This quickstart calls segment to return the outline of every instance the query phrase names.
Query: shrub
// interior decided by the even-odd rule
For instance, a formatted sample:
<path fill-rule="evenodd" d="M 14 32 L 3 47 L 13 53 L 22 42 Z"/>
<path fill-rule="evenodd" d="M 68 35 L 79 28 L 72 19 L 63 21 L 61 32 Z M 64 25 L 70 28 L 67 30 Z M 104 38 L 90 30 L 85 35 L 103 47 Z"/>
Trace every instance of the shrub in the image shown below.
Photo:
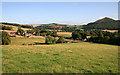
<path fill-rule="evenodd" d="M 40 36 L 41 34 L 40 33 L 36 33 L 36 36 Z"/>
<path fill-rule="evenodd" d="M 11 42 L 11 40 L 7 32 L 2 32 L 2 45 L 9 45 Z"/>
<path fill-rule="evenodd" d="M 51 42 L 54 44 L 56 43 L 56 39 L 54 38 L 55 39 Z"/>
<path fill-rule="evenodd" d="M 49 35 L 45 38 L 45 43 L 47 44 L 51 44 L 56 43 L 56 42 L 55 38 Z"/>
<path fill-rule="evenodd" d="M 82 31 L 75 31 L 73 32 L 72 33 L 72 38 L 75 40 L 84 40 L 85 39 L 87 35 L 85 34 L 88 34 Z"/>
<path fill-rule="evenodd" d="M 64 37 L 62 35 L 57 41 L 57 43 L 64 43 L 65 41 Z"/>
<path fill-rule="evenodd" d="M 58 36 L 56 31 L 53 31 L 51 35 L 51 36 L 56 37 Z"/>
<path fill-rule="evenodd" d="M 17 34 L 23 36 L 24 34 L 24 29 L 23 31 L 20 27 L 19 29 L 18 27 Z"/>
<path fill-rule="evenodd" d="M 40 33 L 41 36 L 46 36 L 46 33 Z"/>

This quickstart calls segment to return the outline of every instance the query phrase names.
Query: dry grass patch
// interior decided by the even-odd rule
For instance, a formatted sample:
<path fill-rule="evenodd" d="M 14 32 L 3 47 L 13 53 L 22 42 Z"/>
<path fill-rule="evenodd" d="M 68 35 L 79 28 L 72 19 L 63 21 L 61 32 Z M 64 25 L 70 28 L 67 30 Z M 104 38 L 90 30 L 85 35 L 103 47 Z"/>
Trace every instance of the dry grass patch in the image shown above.
<path fill-rule="evenodd" d="M 118 30 L 117 30 L 102 30 L 102 31 L 113 32 L 111 33 L 118 32 Z"/>
<path fill-rule="evenodd" d="M 6 25 L 2 24 L 3 26 L 7 26 L 12 27 L 12 30 L 9 31 L 16 31 L 17 33 L 18 27 L 16 26 Z M 20 28 L 24 30 L 24 31 L 31 30 L 30 28 Z"/>
<path fill-rule="evenodd" d="M 57 32 L 58 35 L 71 35 L 73 33 L 71 32 Z"/>

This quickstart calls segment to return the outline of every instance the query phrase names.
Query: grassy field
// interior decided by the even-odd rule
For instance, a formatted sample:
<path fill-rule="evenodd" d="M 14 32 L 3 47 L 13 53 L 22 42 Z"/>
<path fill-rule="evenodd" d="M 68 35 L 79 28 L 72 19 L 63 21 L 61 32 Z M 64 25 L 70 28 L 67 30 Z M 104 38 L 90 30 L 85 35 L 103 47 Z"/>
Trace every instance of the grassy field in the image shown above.
<path fill-rule="evenodd" d="M 3 73 L 112 73 L 117 73 L 118 71 L 118 46 L 101 44 L 87 43 L 68 43 L 62 44 L 44 45 L 20 45 L 24 43 L 29 43 L 40 42 L 44 40 L 45 39 L 29 38 L 31 39 L 25 38 L 12 38 L 12 42 L 11 45 L 6 45 L 2 46 L 2 66 Z"/>
<path fill-rule="evenodd" d="M 69 37 L 71 37 L 72 33 L 73 32 L 57 32 L 58 36 Z"/>
<path fill-rule="evenodd" d="M 23 37 L 19 38 L 21 37 L 17 37 L 15 38 L 11 38 L 11 40 L 12 40 L 10 45 L 21 45 L 25 44 L 25 45 L 38 43 L 44 43 L 45 42 L 45 38 L 39 38 L 41 37 L 37 38 L 27 38 Z"/>
<path fill-rule="evenodd" d="M 18 27 L 17 26 L 7 25 L 1 24 L 4 26 L 12 27 L 12 30 L 8 30 L 11 31 L 17 31 L 18 29 Z M 24 31 L 31 30 L 30 28 L 20 28 L 23 29 Z"/>
<path fill-rule="evenodd" d="M 71 35 L 60 35 L 60 34 L 57 36 L 69 37 L 71 37 Z"/>
<path fill-rule="evenodd" d="M 71 32 L 57 32 L 58 35 L 71 35 L 73 33 Z"/>

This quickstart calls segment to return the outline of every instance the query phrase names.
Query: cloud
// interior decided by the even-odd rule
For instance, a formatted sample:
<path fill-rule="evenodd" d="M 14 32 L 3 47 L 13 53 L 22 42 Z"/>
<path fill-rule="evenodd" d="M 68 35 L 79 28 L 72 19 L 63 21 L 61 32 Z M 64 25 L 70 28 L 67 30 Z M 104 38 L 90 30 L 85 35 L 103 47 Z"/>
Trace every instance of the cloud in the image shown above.
<path fill-rule="evenodd" d="M 104 17 L 100 17 L 97 19 L 101 19 L 107 17 L 105 16 Z"/>

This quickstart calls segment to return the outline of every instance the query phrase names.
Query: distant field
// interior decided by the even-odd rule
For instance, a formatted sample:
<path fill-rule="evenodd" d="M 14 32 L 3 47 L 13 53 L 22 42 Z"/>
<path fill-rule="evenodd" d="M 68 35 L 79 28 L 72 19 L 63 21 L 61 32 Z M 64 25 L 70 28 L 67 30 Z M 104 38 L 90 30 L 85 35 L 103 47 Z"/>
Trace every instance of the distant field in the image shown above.
<path fill-rule="evenodd" d="M 60 34 L 57 36 L 69 37 L 71 37 L 71 35 L 68 35 Z"/>
<path fill-rule="evenodd" d="M 65 34 L 70 35 L 73 33 L 71 32 L 57 32 L 57 34 L 62 34 L 60 35 L 64 34 L 65 36 Z"/>
<path fill-rule="evenodd" d="M 59 36 L 70 37 L 72 36 L 72 32 L 57 32 L 57 33 Z"/>
<path fill-rule="evenodd" d="M 41 37 L 42 38 L 38 37 L 40 38 L 28 38 L 20 37 L 22 38 L 18 37 L 16 38 L 11 38 L 12 42 L 11 40 L 11 45 L 16 45 L 29 44 L 42 43 L 46 42 L 45 41 L 45 39 Z"/>
<path fill-rule="evenodd" d="M 118 30 L 117 30 L 102 30 L 102 31 L 113 32 L 111 33 L 118 32 Z"/>
<path fill-rule="evenodd" d="M 3 61 L 2 66 L 3 73 L 108 73 L 112 72 L 113 73 L 117 73 L 118 71 L 118 46 L 101 44 L 87 43 L 70 43 L 62 44 L 44 45 L 20 45 L 23 43 L 29 43 L 40 42 L 44 42 L 43 39 L 32 38 L 28 39 L 29 38 L 12 38 L 12 44 L 10 45 L 6 45 L 2 46 L 2 63 Z"/>
<path fill-rule="evenodd" d="M 16 26 L 8 25 L 4 25 L 2 26 L 7 26 L 12 27 L 12 30 L 9 31 L 17 31 L 18 29 L 18 27 Z M 32 30 L 29 28 L 20 28 L 23 29 L 24 31 L 28 30 Z"/>

